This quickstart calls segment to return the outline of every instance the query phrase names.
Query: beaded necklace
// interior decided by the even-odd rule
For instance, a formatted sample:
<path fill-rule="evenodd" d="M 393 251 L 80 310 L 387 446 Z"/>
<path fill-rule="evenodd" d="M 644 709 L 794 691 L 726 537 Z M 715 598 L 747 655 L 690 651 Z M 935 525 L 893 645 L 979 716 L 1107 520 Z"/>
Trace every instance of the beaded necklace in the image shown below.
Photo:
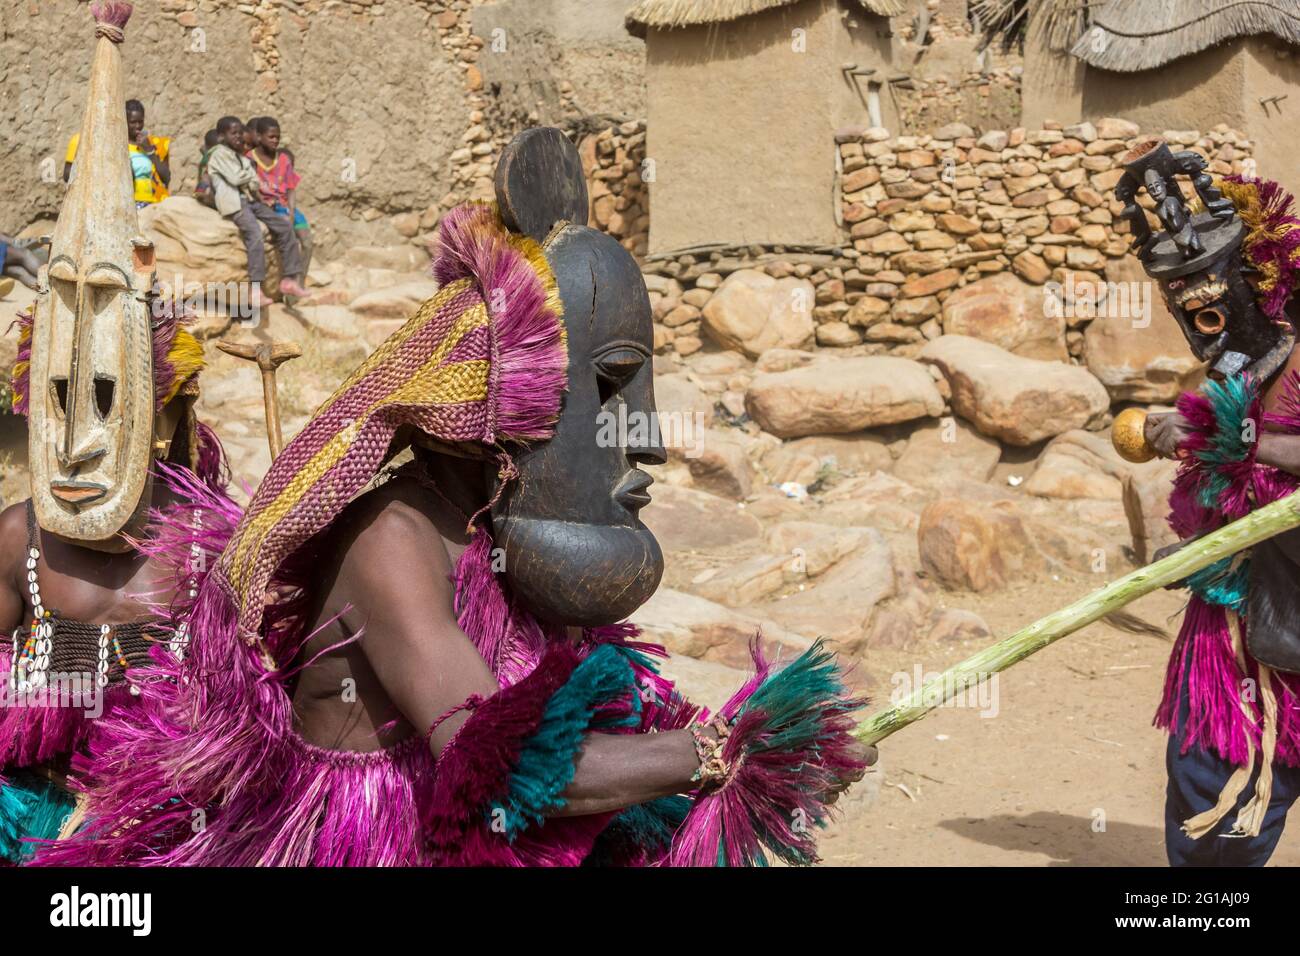
<path fill-rule="evenodd" d="M 40 591 L 38 564 L 41 556 L 39 534 L 31 501 L 27 505 L 28 529 L 28 548 L 26 560 L 27 584 L 33 613 L 25 640 L 19 648 L 20 627 L 13 632 L 9 689 L 23 693 L 39 691 L 48 686 L 51 669 L 57 675 L 94 674 L 96 687 L 103 688 L 127 682 L 127 669 L 149 663 L 151 646 L 168 633 L 166 628 L 154 622 L 132 622 L 124 624 L 90 624 L 65 618 L 45 607 Z M 138 686 L 130 684 L 130 693 L 139 695 Z"/>

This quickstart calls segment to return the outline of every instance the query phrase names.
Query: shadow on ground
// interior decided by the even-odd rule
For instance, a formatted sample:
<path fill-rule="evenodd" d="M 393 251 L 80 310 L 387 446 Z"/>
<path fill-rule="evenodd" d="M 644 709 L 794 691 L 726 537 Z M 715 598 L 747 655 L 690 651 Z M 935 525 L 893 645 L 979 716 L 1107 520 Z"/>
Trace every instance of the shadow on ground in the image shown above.
<path fill-rule="evenodd" d="M 1093 818 L 1043 811 L 1022 816 L 1005 814 L 984 818 L 966 817 L 942 821 L 940 826 L 964 838 L 1010 851 L 1048 856 L 1050 866 L 1167 866 L 1162 832 L 1159 828 L 1112 821 L 1107 821 L 1103 831 L 1095 831 Z"/>

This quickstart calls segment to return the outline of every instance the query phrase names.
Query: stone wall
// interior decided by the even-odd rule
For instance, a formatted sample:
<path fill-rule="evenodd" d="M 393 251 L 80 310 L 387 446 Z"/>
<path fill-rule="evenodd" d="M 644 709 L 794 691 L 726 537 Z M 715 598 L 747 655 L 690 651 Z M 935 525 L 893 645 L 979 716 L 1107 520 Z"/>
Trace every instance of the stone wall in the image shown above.
<path fill-rule="evenodd" d="M 933 129 L 959 120 L 978 130 L 1002 127 L 1018 119 L 1021 108 L 1021 86 L 1022 66 L 1014 65 L 979 71 L 971 70 L 953 77 L 943 76 L 932 79 L 915 79 L 906 85 L 894 87 L 902 132 L 909 133 Z"/>
<path fill-rule="evenodd" d="M 644 121 L 633 120 L 589 134 L 579 139 L 579 150 L 587 176 L 590 205 L 590 225 L 611 235 L 636 256 L 643 257 L 647 252 L 650 217 L 648 189 L 642 175 L 649 169 L 645 157 L 646 129 Z"/>
<path fill-rule="evenodd" d="M 838 348 L 858 354 L 916 357 L 930 340 L 953 334 L 977 337 L 1026 358 L 1086 364 L 1116 401 L 1167 401 L 1198 373 L 1175 324 L 1129 250 L 1128 226 L 1115 218 L 1122 207 L 1112 194 L 1122 171 L 1117 158 L 1139 139 L 1135 123 L 1111 118 L 1067 128 L 992 130 L 978 137 L 964 124 L 952 124 L 921 136 L 894 136 L 884 129 L 842 130 L 838 135 L 844 236 L 839 248 L 815 251 L 763 246 L 736 247 L 664 259 L 651 256 L 644 266 L 656 316 L 656 349 L 689 356 L 709 339 L 756 357 L 769 348 Z M 1207 132 L 1166 131 L 1165 139 L 1208 157 L 1212 174 L 1252 173 L 1252 141 L 1222 125 Z"/>
<path fill-rule="evenodd" d="M 835 324 L 834 338 L 852 343 L 860 327 L 865 340 L 907 344 L 938 336 L 943 301 L 953 291 L 984 276 L 1008 270 L 1033 286 L 1074 277 L 1075 283 L 1099 280 L 1129 251 L 1128 225 L 1115 219 L 1123 205 L 1112 194 L 1122 172 L 1117 160 L 1138 138 L 1138 126 L 1125 120 L 1111 118 L 1061 129 L 1056 123 L 1034 130 L 989 131 L 976 139 L 971 128 L 952 123 L 931 135 L 895 137 L 879 129 L 841 135 L 843 216 L 856 260 L 856 273 L 871 279 L 872 293 L 849 294 L 820 308 L 818 322 Z M 1214 175 L 1247 171 L 1252 142 L 1225 126 L 1208 132 L 1165 131 L 1167 141 L 1204 154 Z M 1082 354 L 1082 334 L 1072 330 L 1067 340 L 1072 355 Z"/>

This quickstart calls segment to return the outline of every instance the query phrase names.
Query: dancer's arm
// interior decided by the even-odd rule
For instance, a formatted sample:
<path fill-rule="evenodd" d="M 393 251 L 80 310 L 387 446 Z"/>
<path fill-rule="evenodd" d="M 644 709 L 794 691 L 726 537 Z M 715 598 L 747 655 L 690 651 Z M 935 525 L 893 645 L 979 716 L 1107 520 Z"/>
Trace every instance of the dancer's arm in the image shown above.
<path fill-rule="evenodd" d="M 1300 475 L 1300 435 L 1271 432 L 1264 432 L 1260 436 L 1256 459 L 1260 464 L 1269 465 L 1295 475 Z"/>
<path fill-rule="evenodd" d="M 453 610 L 452 567 L 444 540 L 426 510 L 403 501 L 389 500 L 355 536 L 343 561 L 332 600 L 351 607 L 343 619 L 350 629 L 362 630 L 361 647 L 388 695 L 414 727 L 427 728 L 439 717 L 476 694 L 486 699 L 498 691 L 497 681 L 471 641 L 460 628 Z M 577 757 L 574 776 L 555 815 L 583 815 L 621 808 L 694 788 L 691 779 L 699 765 L 691 732 L 682 730 L 656 734 L 634 735 L 588 734 Z M 444 720 L 430 737 L 430 747 L 439 755 L 471 713 L 465 709 Z"/>

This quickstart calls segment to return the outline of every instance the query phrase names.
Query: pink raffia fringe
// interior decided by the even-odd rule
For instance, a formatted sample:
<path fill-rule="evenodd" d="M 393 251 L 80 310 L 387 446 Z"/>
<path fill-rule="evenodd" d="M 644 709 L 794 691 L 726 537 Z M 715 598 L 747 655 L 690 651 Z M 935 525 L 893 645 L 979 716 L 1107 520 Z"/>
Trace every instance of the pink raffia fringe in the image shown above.
<path fill-rule="evenodd" d="M 125 685 L 89 691 L 84 698 L 59 700 L 53 687 L 48 698 L 41 691 L 26 696 L 10 690 L 8 685 L 12 656 L 11 648 L 5 647 L 0 653 L 0 678 L 5 683 L 0 690 L 0 767 L 15 769 L 28 767 L 71 754 L 85 746 L 102 717 L 114 714 L 135 701 Z M 87 684 L 93 683 L 93 677 L 87 676 Z"/>
<path fill-rule="evenodd" d="M 504 776 L 465 754 L 466 736 L 434 774 L 434 759 L 423 737 L 413 737 L 393 748 L 366 753 L 335 752 L 307 744 L 293 731 L 287 693 L 268 681 L 238 688 L 258 695 L 267 708 L 260 733 L 233 739 L 220 715 L 230 692 L 216 680 L 240 680 L 247 668 L 230 668 L 228 655 L 251 653 L 240 641 L 212 641 L 220 626 L 234 636 L 233 610 L 225 622 L 196 625 L 212 577 L 199 581 L 201 594 L 189 627 L 205 627 L 183 664 L 158 652 L 141 708 L 106 723 L 93 745 L 93 759 L 77 764 L 86 781 L 91 822 L 74 838 L 41 850 L 37 865 L 467 865 L 566 865 L 581 862 L 612 815 L 553 821 L 509 845 L 498 839 L 473 840 L 491 830 L 486 816 L 459 848 L 426 841 L 423 827 L 441 814 L 464 822 L 481 807 L 465 803 L 479 794 L 450 787 L 461 767 L 470 787 L 499 785 Z M 595 648 L 609 643 L 642 655 L 661 650 L 635 641 L 635 629 L 626 625 L 590 631 L 587 645 L 547 644 L 543 626 L 510 604 L 490 566 L 490 535 L 465 552 L 457 564 L 458 600 L 459 621 L 488 661 L 504 646 L 514 647 L 509 666 L 525 671 L 518 682 L 501 684 L 512 696 L 474 718 L 484 727 L 494 713 L 514 708 L 517 720 L 536 722 L 540 706 L 577 661 Z M 641 726 L 671 729 L 694 713 L 656 672 L 634 660 L 629 667 L 640 687 L 653 688 L 656 702 L 641 708 Z M 181 522 L 155 541 L 176 556 L 166 563 L 180 568 L 190 548 L 189 523 Z M 204 518 L 204 536 L 221 534 L 221 515 Z M 533 675 L 548 649 L 561 648 L 549 670 Z M 625 700 L 603 710 L 608 718 L 632 712 Z M 203 832 L 194 833 L 195 811 L 202 811 Z M 492 621 L 491 640 L 479 627 Z"/>
<path fill-rule="evenodd" d="M 774 673 L 757 639 L 750 645 L 756 672 L 723 707 L 720 714 L 732 724 L 722 757 L 734 770 L 731 779 L 716 791 L 699 795 L 673 839 L 670 866 L 745 866 L 765 863 L 767 851 L 795 866 L 817 862 L 814 831 L 826 825 L 832 814 L 828 796 L 865 769 L 854 742 L 852 713 L 865 705 L 865 700 L 847 695 L 835 659 L 818 643 L 785 668 Z"/>
<path fill-rule="evenodd" d="M 93 733 L 107 721 L 138 702 L 125 684 L 94 692 L 99 699 L 79 700 L 38 693 L 24 697 L 7 688 L 13 648 L 6 646 L 0 648 L 0 738 L 0 767 L 22 768 L 71 754 L 85 747 Z M 148 535 L 131 543 L 144 555 L 162 560 L 163 571 L 185 573 L 184 563 L 190 560 L 190 543 L 205 540 L 209 555 L 220 552 L 220 527 L 213 527 L 207 536 L 189 531 L 192 510 L 180 504 L 163 510 L 152 510 Z M 239 512 L 233 502 L 185 469 L 162 465 L 163 479 L 170 485 L 180 501 L 194 500 L 200 508 L 217 506 Z M 175 610 L 154 606 L 161 622 L 171 624 Z M 151 595 L 142 594 L 135 597 L 149 604 Z M 183 547 L 173 542 L 183 538 Z M 215 455 L 220 459 L 219 445 Z"/>
<path fill-rule="evenodd" d="M 1235 655 L 1225 607 L 1194 593 L 1191 597 L 1167 667 L 1163 693 L 1153 724 L 1172 733 L 1176 731 L 1181 687 L 1187 685 L 1188 707 L 1181 749 L 1184 754 L 1194 747 L 1214 753 L 1239 767 L 1248 763 L 1248 734 L 1258 752 L 1261 746 L 1262 724 L 1258 712 L 1252 720 L 1244 714 L 1239 703 L 1245 678 L 1258 681 L 1258 664 L 1245 649 L 1246 670 L 1243 674 Z M 1295 491 L 1299 483 L 1293 475 L 1255 461 L 1256 444 L 1241 444 L 1242 425 L 1237 416 L 1220 423 L 1223 407 L 1202 393 L 1188 392 L 1179 398 L 1178 408 L 1194 429 L 1182 447 L 1189 453 L 1179 470 L 1170 499 L 1170 525 L 1181 538 L 1211 531 Z M 1300 676 L 1273 672 L 1273 687 L 1279 704 L 1275 763 L 1300 767 Z M 1285 379 L 1278 412 L 1264 414 L 1255 383 L 1237 382 L 1246 415 L 1272 431 L 1300 433 L 1300 377 L 1290 371 Z M 1242 625 L 1248 634 L 1249 620 L 1242 618 Z"/>

